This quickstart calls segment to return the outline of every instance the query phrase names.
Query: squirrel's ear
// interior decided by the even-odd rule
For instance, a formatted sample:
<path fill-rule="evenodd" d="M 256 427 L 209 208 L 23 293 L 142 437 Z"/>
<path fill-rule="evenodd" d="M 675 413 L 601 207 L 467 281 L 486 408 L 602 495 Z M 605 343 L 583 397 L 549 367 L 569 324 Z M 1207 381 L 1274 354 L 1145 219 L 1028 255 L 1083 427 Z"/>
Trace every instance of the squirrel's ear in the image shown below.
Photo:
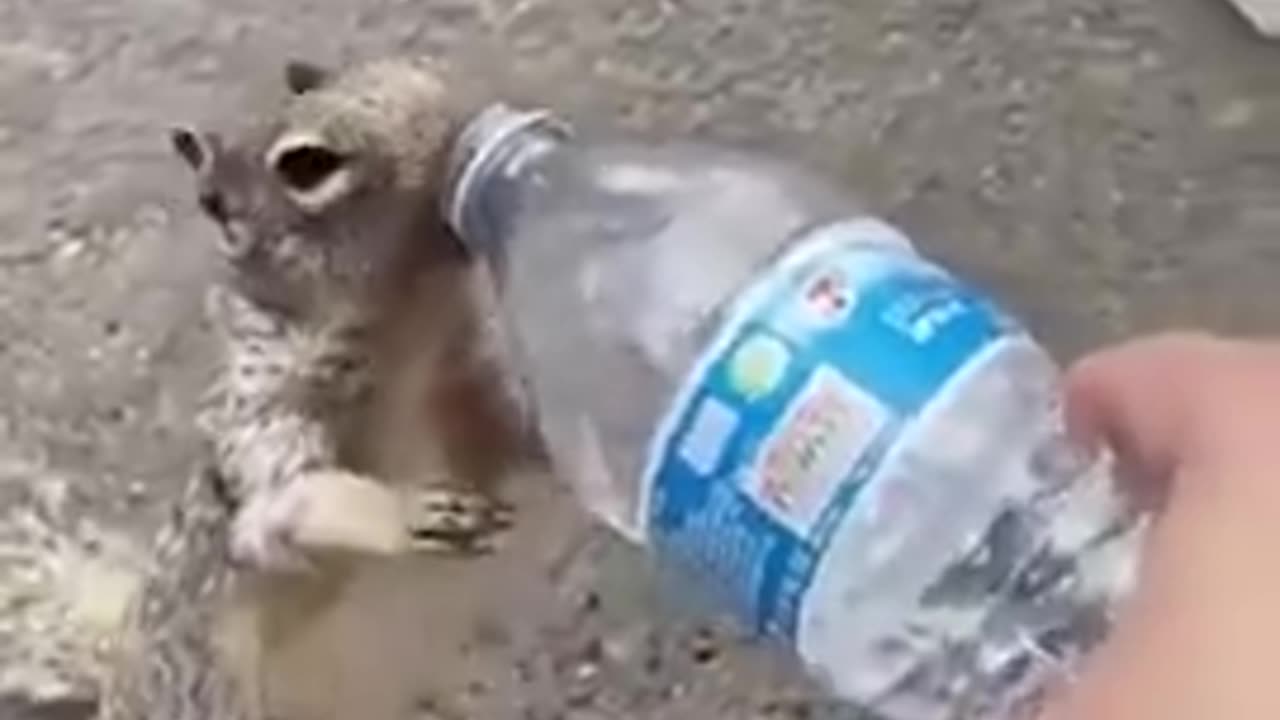
<path fill-rule="evenodd" d="M 331 78 L 332 74 L 329 70 L 319 65 L 301 60 L 293 59 L 286 62 L 284 70 L 285 83 L 290 91 L 294 94 L 301 94 L 321 87 L 327 84 Z"/>
<path fill-rule="evenodd" d="M 217 144 L 215 136 L 205 134 L 193 128 L 185 126 L 175 126 L 169 130 L 170 143 L 173 149 L 179 157 L 183 159 L 194 172 L 201 173 L 207 168 L 212 160 Z"/>

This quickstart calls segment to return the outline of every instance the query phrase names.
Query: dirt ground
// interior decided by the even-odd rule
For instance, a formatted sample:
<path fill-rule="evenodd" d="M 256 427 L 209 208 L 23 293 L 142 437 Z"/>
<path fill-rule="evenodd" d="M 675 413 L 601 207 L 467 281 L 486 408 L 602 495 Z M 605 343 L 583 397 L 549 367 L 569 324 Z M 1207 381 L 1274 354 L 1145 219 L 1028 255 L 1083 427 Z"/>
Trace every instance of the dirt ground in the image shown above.
<path fill-rule="evenodd" d="M 163 506 L 186 476 L 195 448 L 190 411 L 208 372 L 209 343 L 200 316 L 200 291 L 210 265 L 211 229 L 196 217 L 183 170 L 167 151 L 166 126 L 232 112 L 255 84 L 274 83 L 288 55 L 337 62 L 403 52 L 431 52 L 518 72 L 528 93 L 586 120 L 620 124 L 647 133 L 690 133 L 790 152 L 841 176 L 876 208 L 911 230 L 923 249 L 990 287 L 1026 318 L 1065 360 L 1102 341 L 1153 328 L 1194 324 L 1241 332 L 1280 331 L 1280 45 L 1261 40 L 1220 0 L 190 0 L 0 0 L 0 649 L 0 717 L 74 718 L 92 691 L 57 659 L 92 640 L 70 622 L 106 613 Z M 670 602 L 652 581 L 639 555 L 591 528 L 553 487 L 533 481 L 523 489 L 519 535 L 496 557 L 455 569 L 401 602 L 422 623 L 385 630 L 418 649 L 411 656 L 351 660 L 350 675 L 380 677 L 393 666 L 422 681 L 412 699 L 422 718 L 845 718 L 782 663 Z"/>

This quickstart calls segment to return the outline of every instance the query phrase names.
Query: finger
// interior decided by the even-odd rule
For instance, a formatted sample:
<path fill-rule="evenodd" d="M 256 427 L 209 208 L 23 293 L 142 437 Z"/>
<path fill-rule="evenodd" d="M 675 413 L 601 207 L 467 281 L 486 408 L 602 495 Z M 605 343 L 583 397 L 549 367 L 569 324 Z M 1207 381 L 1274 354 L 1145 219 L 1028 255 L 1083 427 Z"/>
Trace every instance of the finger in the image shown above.
<path fill-rule="evenodd" d="M 1091 446 L 1104 445 L 1111 449 L 1117 460 L 1117 472 L 1125 481 L 1158 486 L 1166 484 L 1185 457 L 1189 427 L 1195 417 L 1204 379 L 1206 360 L 1215 353 L 1218 341 L 1203 335 L 1179 333 L 1138 340 L 1089 356 L 1070 369 L 1065 380 L 1066 419 L 1070 433 Z"/>

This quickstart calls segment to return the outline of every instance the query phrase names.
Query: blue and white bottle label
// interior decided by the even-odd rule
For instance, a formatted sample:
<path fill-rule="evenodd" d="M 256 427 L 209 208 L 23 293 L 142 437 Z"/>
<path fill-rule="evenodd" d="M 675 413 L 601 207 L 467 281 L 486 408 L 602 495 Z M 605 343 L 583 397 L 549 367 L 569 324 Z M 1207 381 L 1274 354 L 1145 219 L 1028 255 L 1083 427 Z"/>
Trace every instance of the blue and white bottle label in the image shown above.
<path fill-rule="evenodd" d="M 761 275 L 734 303 L 724 324 L 680 391 L 656 433 L 650 451 L 641 510 L 649 542 L 663 561 L 706 578 L 721 601 L 755 629 L 794 640 L 805 597 L 834 534 L 903 432 L 957 372 L 995 342 L 1022 331 L 987 298 L 916 255 L 901 234 L 876 220 L 858 219 L 824 227 L 803 240 Z"/>

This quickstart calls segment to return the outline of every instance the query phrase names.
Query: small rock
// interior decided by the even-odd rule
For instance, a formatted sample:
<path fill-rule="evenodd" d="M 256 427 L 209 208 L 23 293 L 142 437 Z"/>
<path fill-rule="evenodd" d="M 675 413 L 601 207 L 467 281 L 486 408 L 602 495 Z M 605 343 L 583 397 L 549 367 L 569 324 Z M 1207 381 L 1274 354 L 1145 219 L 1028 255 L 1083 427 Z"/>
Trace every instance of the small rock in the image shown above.
<path fill-rule="evenodd" d="M 135 503 L 145 500 L 148 494 L 148 487 L 144 482 L 136 480 L 130 482 L 127 486 L 126 490 L 127 498 L 130 502 Z"/>
<path fill-rule="evenodd" d="M 713 664 L 721 656 L 721 650 L 714 634 L 709 628 L 698 628 L 689 640 L 689 650 L 691 659 L 697 664 L 704 666 Z"/>
<path fill-rule="evenodd" d="M 600 676 L 601 668 L 597 663 L 586 662 L 578 665 L 574 671 L 574 681 L 583 683 L 593 681 Z"/>
<path fill-rule="evenodd" d="M 1234 99 L 1224 104 L 1211 113 L 1208 119 L 1211 126 L 1216 129 L 1232 131 L 1247 127 L 1254 122 L 1258 114 L 1258 103 L 1245 99 Z"/>
<path fill-rule="evenodd" d="M 580 595 L 576 600 L 575 604 L 578 612 L 582 614 L 594 614 L 601 608 L 601 601 L 600 597 L 596 592 L 588 590 Z"/>
<path fill-rule="evenodd" d="M 54 253 L 54 260 L 60 262 L 69 262 L 83 255 L 86 249 L 86 245 L 83 241 L 73 240 L 61 245 L 60 245 Z"/>
<path fill-rule="evenodd" d="M 1280 0 L 1232 0 L 1232 4 L 1247 18 L 1262 35 L 1273 38 L 1280 38 Z"/>

